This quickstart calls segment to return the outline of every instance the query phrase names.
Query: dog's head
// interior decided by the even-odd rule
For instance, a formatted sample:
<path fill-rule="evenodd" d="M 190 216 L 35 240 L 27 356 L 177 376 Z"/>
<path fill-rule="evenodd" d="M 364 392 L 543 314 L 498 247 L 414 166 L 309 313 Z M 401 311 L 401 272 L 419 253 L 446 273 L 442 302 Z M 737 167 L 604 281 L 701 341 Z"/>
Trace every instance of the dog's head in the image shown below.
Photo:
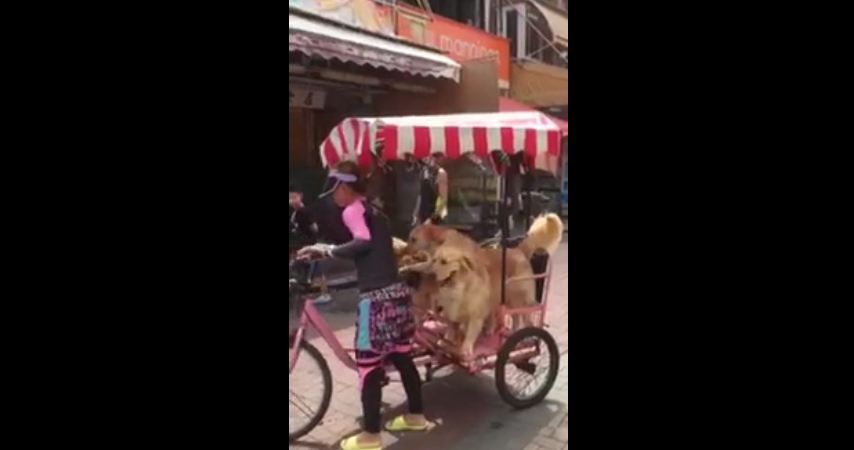
<path fill-rule="evenodd" d="M 446 282 L 456 274 L 472 271 L 474 270 L 474 265 L 469 254 L 467 254 L 464 250 L 454 246 L 445 245 L 437 249 L 433 259 L 432 271 L 436 275 L 436 279 L 441 283 Z"/>
<path fill-rule="evenodd" d="M 428 224 L 422 224 L 412 230 L 409 237 L 409 247 L 416 251 L 425 251 L 432 254 L 437 248 L 444 244 L 446 235 L 448 230 L 439 226 Z"/>
<path fill-rule="evenodd" d="M 409 242 L 409 247 L 411 251 L 422 252 L 426 252 L 431 255 L 435 253 L 440 246 L 447 245 L 455 245 L 459 247 L 476 246 L 478 245 L 469 238 L 461 233 L 451 228 L 428 224 L 423 224 L 411 230 Z"/>

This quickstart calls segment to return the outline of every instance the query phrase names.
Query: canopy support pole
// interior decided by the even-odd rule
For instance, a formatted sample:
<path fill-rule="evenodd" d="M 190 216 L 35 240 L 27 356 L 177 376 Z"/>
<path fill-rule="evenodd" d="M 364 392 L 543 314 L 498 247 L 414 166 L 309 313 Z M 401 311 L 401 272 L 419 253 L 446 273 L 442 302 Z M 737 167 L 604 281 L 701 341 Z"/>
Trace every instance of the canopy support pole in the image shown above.
<path fill-rule="evenodd" d="M 500 183 L 501 189 L 501 201 L 499 209 L 499 221 L 501 229 L 502 252 L 501 275 L 501 304 L 506 306 L 507 256 L 507 248 L 510 242 L 510 234 L 508 216 L 509 193 L 508 188 L 508 164 L 499 162 L 502 166 L 503 164 Z"/>

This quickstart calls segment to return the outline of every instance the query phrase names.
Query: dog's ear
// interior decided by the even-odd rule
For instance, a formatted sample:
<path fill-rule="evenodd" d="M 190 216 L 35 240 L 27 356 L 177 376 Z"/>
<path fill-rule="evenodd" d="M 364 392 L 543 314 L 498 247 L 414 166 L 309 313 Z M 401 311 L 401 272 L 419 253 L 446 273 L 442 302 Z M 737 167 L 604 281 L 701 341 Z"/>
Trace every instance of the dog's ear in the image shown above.
<path fill-rule="evenodd" d="M 393 250 L 396 256 L 401 256 L 407 254 L 409 249 L 408 245 L 409 244 L 395 237 L 393 239 Z"/>
<path fill-rule="evenodd" d="M 433 225 L 423 225 L 427 239 L 431 241 L 435 242 L 437 247 L 445 244 L 445 234 L 443 229 L 437 226 Z"/>
<path fill-rule="evenodd" d="M 463 268 L 464 268 L 469 271 L 473 271 L 474 269 L 474 265 L 470 258 L 469 257 L 465 255 L 461 257 L 460 262 Z"/>

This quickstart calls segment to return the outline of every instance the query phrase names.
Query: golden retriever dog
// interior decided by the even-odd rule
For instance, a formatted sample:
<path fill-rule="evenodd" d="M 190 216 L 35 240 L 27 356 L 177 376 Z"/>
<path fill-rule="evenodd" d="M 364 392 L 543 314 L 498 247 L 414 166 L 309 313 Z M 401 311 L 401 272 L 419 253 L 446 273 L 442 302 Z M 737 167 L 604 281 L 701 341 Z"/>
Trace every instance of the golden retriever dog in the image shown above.
<path fill-rule="evenodd" d="M 463 357 L 470 357 L 473 353 L 474 345 L 492 314 L 493 307 L 491 303 L 490 276 L 486 266 L 476 265 L 468 251 L 452 245 L 443 245 L 437 249 L 433 259 L 432 271 L 438 284 L 438 288 L 436 300 L 442 316 L 450 322 L 451 326 L 446 337 L 451 343 L 458 344 L 458 330 L 463 337 L 460 347 Z"/>
<path fill-rule="evenodd" d="M 501 277 L 502 253 L 501 249 L 482 248 L 468 237 L 454 230 L 432 225 L 423 225 L 412 231 L 407 251 L 413 253 L 424 252 L 431 256 L 430 261 L 411 266 L 414 270 L 431 273 L 436 277 L 436 283 L 424 283 L 416 290 L 424 302 L 432 301 L 431 305 L 441 307 L 444 315 L 461 329 L 465 335 L 461 349 L 464 355 L 471 355 L 474 343 L 486 324 L 486 332 L 491 333 L 495 328 L 494 318 L 501 301 L 501 290 L 502 280 L 507 279 L 506 295 L 507 305 L 511 308 L 532 306 L 537 303 L 535 281 L 530 278 L 534 275 L 530 260 L 537 251 L 546 251 L 552 256 L 559 246 L 563 236 L 563 223 L 557 215 L 550 214 L 537 218 L 532 225 L 526 238 L 516 248 L 507 250 L 507 277 Z M 531 317 L 521 317 L 523 324 L 531 326 Z"/>
<path fill-rule="evenodd" d="M 438 247 L 446 243 L 451 243 L 462 248 L 481 249 L 479 245 L 467 236 L 453 229 L 437 225 L 423 224 L 413 229 L 407 246 L 403 247 L 404 242 L 398 239 L 396 244 L 404 251 L 412 252 L 423 251 L 433 254 Z M 552 256 L 557 250 L 562 240 L 563 228 L 563 223 L 558 215 L 551 213 L 539 217 L 533 222 L 525 240 L 516 248 L 526 255 L 529 259 L 539 250 L 545 251 Z"/>

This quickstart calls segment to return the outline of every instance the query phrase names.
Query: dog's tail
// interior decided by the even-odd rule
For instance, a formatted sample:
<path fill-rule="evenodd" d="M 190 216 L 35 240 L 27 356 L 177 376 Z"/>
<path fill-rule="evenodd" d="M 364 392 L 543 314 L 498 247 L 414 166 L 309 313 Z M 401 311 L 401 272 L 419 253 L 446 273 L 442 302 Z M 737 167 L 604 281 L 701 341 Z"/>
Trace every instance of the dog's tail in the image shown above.
<path fill-rule="evenodd" d="M 533 256 L 535 252 L 543 250 L 552 255 L 557 251 L 563 238 L 563 233 L 564 229 L 563 222 L 557 214 L 551 213 L 539 217 L 535 220 L 530 229 L 527 236 L 519 246 L 519 248 L 529 259 Z"/>

